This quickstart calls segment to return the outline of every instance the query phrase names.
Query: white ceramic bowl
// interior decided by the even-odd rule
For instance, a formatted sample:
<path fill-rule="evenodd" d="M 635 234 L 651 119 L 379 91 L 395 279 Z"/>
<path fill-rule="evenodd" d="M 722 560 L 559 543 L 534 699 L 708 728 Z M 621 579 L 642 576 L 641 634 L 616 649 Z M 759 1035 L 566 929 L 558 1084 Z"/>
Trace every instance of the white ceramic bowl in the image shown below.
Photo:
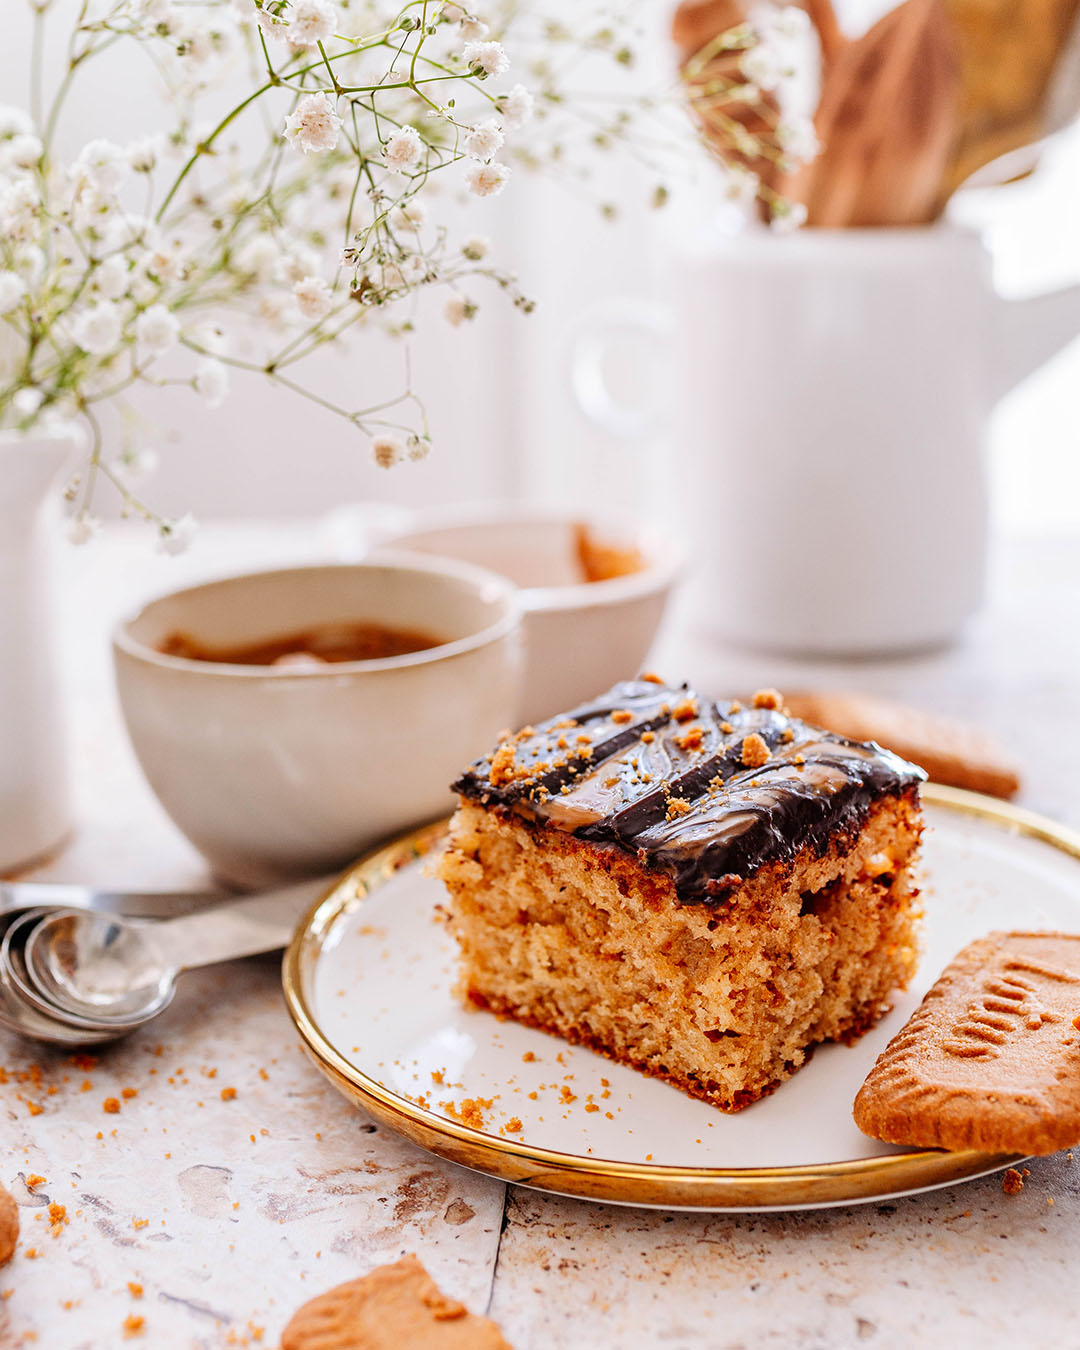
<path fill-rule="evenodd" d="M 566 710 L 622 680 L 636 676 L 644 667 L 673 587 L 684 565 L 684 555 L 673 542 L 631 518 L 507 503 L 406 510 L 344 507 L 328 521 L 329 546 L 340 556 L 356 556 L 385 543 L 397 549 L 461 560 L 499 573 L 517 584 L 524 613 L 525 669 L 516 724 L 533 723 Z M 583 522 L 596 539 L 636 550 L 646 563 L 641 570 L 607 580 L 583 583 L 575 564 L 575 528 Z"/>
<path fill-rule="evenodd" d="M 385 554 L 376 563 L 298 568 L 249 574 L 183 590 L 153 601 L 118 627 L 113 639 L 120 703 L 139 763 L 167 812 L 224 881 L 243 886 L 261 886 L 344 864 L 372 842 L 451 807 L 449 784 L 467 763 L 486 751 L 515 715 L 521 674 L 520 612 L 514 587 L 503 578 L 460 562 Z M 221 664 L 165 655 L 155 649 L 170 632 L 184 631 L 208 646 L 240 645 L 322 624 L 352 620 L 426 631 L 446 639 L 440 646 L 392 658 L 297 669 Z"/>

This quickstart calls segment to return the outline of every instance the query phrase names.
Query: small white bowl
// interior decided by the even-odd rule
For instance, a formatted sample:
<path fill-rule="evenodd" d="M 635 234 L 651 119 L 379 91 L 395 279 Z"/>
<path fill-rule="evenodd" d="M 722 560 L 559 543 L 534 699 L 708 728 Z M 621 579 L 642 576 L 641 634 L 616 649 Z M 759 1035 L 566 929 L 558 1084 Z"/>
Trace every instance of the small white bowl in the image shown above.
<path fill-rule="evenodd" d="M 508 503 L 442 507 L 412 512 L 374 507 L 342 508 L 327 521 L 327 537 L 337 556 L 361 556 L 385 544 L 414 553 L 453 558 L 500 573 L 518 585 L 524 615 L 525 671 L 515 723 L 534 723 L 565 710 L 642 671 L 674 586 L 684 566 L 684 554 L 670 539 L 630 518 Z M 583 582 L 576 566 L 575 531 L 582 524 L 596 540 L 635 550 L 645 563 L 640 570 L 602 581 Z"/>
<path fill-rule="evenodd" d="M 344 864 L 378 839 L 450 808 L 449 782 L 514 720 L 521 675 L 520 613 L 515 588 L 502 577 L 463 563 L 413 555 L 387 555 L 367 564 L 315 566 L 248 574 L 187 589 L 156 599 L 118 627 L 113 639 L 120 704 L 140 766 L 167 812 L 224 881 L 241 886 L 263 886 Z M 386 659 L 337 663 L 309 669 L 225 664 L 166 655 L 156 649 L 168 635 L 181 630 L 209 647 L 226 647 L 294 633 L 322 623 L 359 621 L 429 632 L 446 640 L 438 646 Z"/>

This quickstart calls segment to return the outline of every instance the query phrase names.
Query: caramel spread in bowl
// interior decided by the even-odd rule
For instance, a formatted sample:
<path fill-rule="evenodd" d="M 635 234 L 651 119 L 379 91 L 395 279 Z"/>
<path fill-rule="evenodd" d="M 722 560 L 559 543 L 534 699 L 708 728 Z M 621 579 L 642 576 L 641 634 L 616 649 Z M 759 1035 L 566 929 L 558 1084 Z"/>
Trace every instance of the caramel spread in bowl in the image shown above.
<path fill-rule="evenodd" d="M 190 660 L 236 665 L 304 667 L 319 664 L 383 659 L 429 649 L 440 645 L 446 640 L 425 632 L 362 622 L 342 622 L 315 626 L 297 632 L 272 637 L 249 643 L 218 647 L 209 645 L 186 633 L 178 631 L 169 634 L 157 647 L 161 653 Z"/>

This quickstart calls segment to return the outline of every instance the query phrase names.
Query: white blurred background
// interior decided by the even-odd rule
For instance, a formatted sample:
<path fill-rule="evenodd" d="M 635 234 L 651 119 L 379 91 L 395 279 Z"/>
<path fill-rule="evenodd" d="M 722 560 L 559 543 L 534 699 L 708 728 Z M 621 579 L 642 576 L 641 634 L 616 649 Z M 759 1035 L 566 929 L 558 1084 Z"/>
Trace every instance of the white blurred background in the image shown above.
<path fill-rule="evenodd" d="M 452 330 L 442 319 L 439 298 L 423 309 L 411 349 L 416 383 L 428 406 L 435 447 L 427 461 L 386 471 L 375 467 L 359 434 L 255 376 L 234 375 L 233 392 L 221 409 L 207 410 L 185 390 L 161 391 L 147 410 L 146 444 L 158 447 L 162 461 L 151 492 L 155 507 L 167 515 L 191 510 L 199 517 L 313 515 L 345 502 L 381 500 L 414 505 L 504 495 L 586 504 L 602 493 L 605 501 L 641 509 L 664 500 L 658 489 L 680 452 L 659 431 L 644 443 L 627 444 L 594 428 L 575 405 L 569 375 L 575 341 L 595 305 L 616 297 L 663 300 L 663 219 L 646 204 L 655 178 L 624 160 L 599 159 L 592 201 L 519 171 L 500 200 L 469 202 L 470 230 L 490 235 L 497 260 L 515 269 L 538 307 L 531 316 L 520 315 L 501 295 L 477 293 L 483 307 L 474 322 Z M 1009 534 L 1080 530 L 1080 344 L 1076 343 L 1002 401 L 991 423 L 994 519 Z M 1073 130 L 1047 149 L 1036 175 L 1012 186 L 968 192 L 955 214 L 985 230 L 1003 292 L 1019 295 L 1080 279 L 1080 133 Z M 61 132 L 61 149 L 73 153 L 92 135 L 126 141 L 166 125 L 150 68 L 127 43 L 112 62 L 95 62 L 89 78 L 75 89 Z M 398 386 L 404 356 L 400 344 L 369 333 L 344 351 L 321 351 L 313 380 L 355 406 Z M 0 47 L 0 100 L 25 105 L 31 8 L 21 0 L 5 0 L 5 41 Z M 674 58 L 667 39 L 669 0 L 638 0 L 653 34 L 636 68 L 643 89 L 669 82 Z M 630 388 L 664 376 L 650 354 L 629 344 L 614 380 Z M 51 13 L 46 39 L 49 58 L 59 62 L 75 0 L 60 0 Z M 861 31 L 886 5 L 851 0 L 838 8 L 847 28 Z M 615 224 L 600 218 L 600 200 L 620 206 Z"/>

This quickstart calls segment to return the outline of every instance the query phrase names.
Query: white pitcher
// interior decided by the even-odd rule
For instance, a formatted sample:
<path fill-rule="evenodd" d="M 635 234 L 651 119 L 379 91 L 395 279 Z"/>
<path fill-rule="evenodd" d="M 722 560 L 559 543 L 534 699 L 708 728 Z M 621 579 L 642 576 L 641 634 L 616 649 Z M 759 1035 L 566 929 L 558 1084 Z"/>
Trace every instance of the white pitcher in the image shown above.
<path fill-rule="evenodd" d="M 935 645 L 951 639 L 981 603 L 986 575 L 988 516 L 985 434 L 989 414 L 999 398 L 1080 332 L 1080 286 L 1024 300 L 1004 300 L 993 289 L 989 256 L 977 233 L 943 225 L 910 229 L 804 230 L 782 239 L 761 231 L 725 238 L 705 229 L 683 233 L 670 243 L 670 311 L 620 308 L 602 318 L 606 327 L 636 325 L 662 336 L 670 358 L 671 479 L 693 535 L 700 623 L 716 633 L 759 648 L 809 655 L 879 655 Z M 604 375 L 606 337 L 595 328 L 577 347 L 574 381 L 582 408 L 612 434 L 642 437 L 655 421 L 654 408 L 629 408 L 609 394 Z"/>
<path fill-rule="evenodd" d="M 52 554 L 58 538 L 63 476 L 73 463 L 74 447 L 71 439 L 0 434 L 0 874 L 10 871 L 54 849 L 72 827 L 72 803 L 64 719 L 53 634 L 55 603 L 52 584 Z"/>

